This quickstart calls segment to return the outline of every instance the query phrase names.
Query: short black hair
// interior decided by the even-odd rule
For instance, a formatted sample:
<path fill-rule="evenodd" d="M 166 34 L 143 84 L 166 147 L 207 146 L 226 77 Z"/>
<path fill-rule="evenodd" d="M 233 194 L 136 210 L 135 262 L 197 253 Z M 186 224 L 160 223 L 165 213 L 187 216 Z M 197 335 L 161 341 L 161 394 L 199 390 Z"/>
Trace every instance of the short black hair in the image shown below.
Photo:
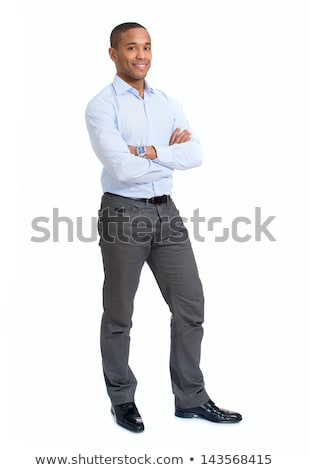
<path fill-rule="evenodd" d="M 114 48 L 117 48 L 121 33 L 122 33 L 134 28 L 141 28 L 146 29 L 145 27 L 138 23 L 134 22 L 126 22 L 116 26 L 112 31 L 110 37 L 110 46 Z"/>

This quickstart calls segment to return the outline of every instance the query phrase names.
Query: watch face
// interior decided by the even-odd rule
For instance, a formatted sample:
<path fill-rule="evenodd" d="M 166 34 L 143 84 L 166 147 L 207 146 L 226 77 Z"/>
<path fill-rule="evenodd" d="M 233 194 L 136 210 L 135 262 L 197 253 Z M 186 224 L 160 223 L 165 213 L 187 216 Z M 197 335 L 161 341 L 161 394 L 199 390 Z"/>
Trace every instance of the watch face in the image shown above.
<path fill-rule="evenodd" d="M 138 156 L 144 156 L 146 153 L 146 148 L 143 146 L 139 146 L 141 147 L 137 147 L 137 152 Z"/>

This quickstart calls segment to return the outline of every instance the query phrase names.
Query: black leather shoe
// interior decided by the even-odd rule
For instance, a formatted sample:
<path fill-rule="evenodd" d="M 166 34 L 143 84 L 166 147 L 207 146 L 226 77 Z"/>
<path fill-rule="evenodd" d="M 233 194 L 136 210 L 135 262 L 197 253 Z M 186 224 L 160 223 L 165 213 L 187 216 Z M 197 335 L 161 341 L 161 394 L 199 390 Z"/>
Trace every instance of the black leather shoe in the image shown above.
<path fill-rule="evenodd" d="M 218 408 L 212 400 L 208 400 L 204 405 L 197 407 L 193 408 L 185 409 L 176 408 L 175 413 L 176 417 L 187 418 L 200 418 L 219 423 L 233 423 L 238 422 L 242 420 L 242 415 L 236 412 Z"/>
<path fill-rule="evenodd" d="M 118 405 L 113 405 L 111 409 L 112 414 L 115 416 L 117 424 L 133 432 L 140 432 L 144 431 L 144 425 L 142 419 L 136 406 L 134 402 L 131 402 Z"/>

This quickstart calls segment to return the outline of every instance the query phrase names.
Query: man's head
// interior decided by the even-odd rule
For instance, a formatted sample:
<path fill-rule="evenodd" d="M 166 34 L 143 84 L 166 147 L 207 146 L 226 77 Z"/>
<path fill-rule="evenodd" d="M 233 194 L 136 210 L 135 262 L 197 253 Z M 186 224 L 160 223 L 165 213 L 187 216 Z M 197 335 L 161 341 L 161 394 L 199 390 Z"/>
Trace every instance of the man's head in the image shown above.
<path fill-rule="evenodd" d="M 118 76 L 133 86 L 136 81 L 144 80 L 147 74 L 151 64 L 152 55 L 151 52 L 151 39 L 149 34 L 145 27 L 137 23 L 131 22 L 120 24 L 113 29 L 110 36 L 110 44 L 109 53 L 111 58 L 115 64 Z"/>
<path fill-rule="evenodd" d="M 120 40 L 122 34 L 131 29 L 138 28 L 146 29 L 145 27 L 138 23 L 134 22 L 127 22 L 118 25 L 113 29 L 110 35 L 110 47 L 113 48 L 118 48 L 118 44 Z"/>

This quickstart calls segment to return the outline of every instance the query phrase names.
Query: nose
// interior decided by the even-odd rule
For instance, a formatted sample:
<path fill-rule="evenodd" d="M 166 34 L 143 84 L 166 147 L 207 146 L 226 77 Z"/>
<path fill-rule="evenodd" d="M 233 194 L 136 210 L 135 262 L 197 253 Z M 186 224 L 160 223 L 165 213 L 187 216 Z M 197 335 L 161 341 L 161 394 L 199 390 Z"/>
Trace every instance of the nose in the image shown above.
<path fill-rule="evenodd" d="M 140 47 L 136 49 L 136 58 L 142 60 L 140 59 L 144 59 L 146 56 L 146 52 L 144 48 L 145 47 Z"/>

